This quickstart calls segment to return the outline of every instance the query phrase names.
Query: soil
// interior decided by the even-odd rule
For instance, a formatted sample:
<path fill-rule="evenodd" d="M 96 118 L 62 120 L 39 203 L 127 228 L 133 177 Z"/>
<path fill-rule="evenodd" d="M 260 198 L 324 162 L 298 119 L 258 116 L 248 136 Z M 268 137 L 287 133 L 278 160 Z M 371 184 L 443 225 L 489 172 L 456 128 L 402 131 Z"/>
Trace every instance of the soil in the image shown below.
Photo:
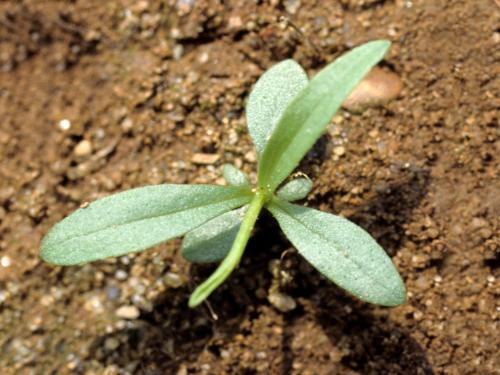
<path fill-rule="evenodd" d="M 500 13 L 497 1 L 467 0 L 216 1 L 206 0 L 148 1 L 2 1 L 0 11 L 0 367 L 5 374 L 499 374 L 499 216 L 498 137 Z M 245 127 L 244 105 L 252 85 L 264 70 L 284 58 L 297 59 L 311 75 L 351 47 L 376 38 L 389 38 L 394 44 L 381 66 L 402 78 L 404 88 L 396 100 L 355 113 L 341 111 L 298 169 L 314 179 L 314 188 L 305 205 L 344 215 L 368 230 L 388 251 L 408 287 L 408 303 L 396 308 L 376 307 L 356 300 L 325 280 L 292 249 L 270 216 L 262 216 L 239 269 L 200 309 L 187 309 L 188 295 L 215 267 L 190 265 L 179 255 L 179 239 L 142 253 L 76 267 L 59 268 L 43 263 L 38 256 L 39 242 L 51 226 L 84 203 L 129 188 L 156 183 L 221 183 L 221 165 L 233 162 L 255 178 L 255 155 Z M 269 289 L 277 284 L 298 306 L 286 314 L 268 302 Z M 280 280 L 268 267 L 280 259 Z M 279 22 L 282 15 L 292 22 Z"/>

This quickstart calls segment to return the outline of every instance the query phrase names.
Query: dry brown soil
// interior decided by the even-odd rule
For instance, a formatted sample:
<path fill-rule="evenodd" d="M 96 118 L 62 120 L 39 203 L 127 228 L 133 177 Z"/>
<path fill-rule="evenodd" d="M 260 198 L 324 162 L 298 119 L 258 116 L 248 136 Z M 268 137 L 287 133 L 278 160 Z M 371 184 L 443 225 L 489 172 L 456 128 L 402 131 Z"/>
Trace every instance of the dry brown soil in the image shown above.
<path fill-rule="evenodd" d="M 1 1 L 0 7 L 0 374 L 499 374 L 499 230 L 498 131 L 500 33 L 499 3 L 492 0 L 362 0 L 316 1 L 296 0 L 44 1 Z M 396 308 L 380 308 L 357 301 L 321 277 L 292 250 L 286 252 L 280 265 L 282 280 L 275 280 L 268 267 L 291 247 L 270 217 L 263 215 L 240 267 L 210 299 L 210 305 L 189 311 L 186 304 L 190 291 L 210 273 L 214 266 L 191 266 L 180 257 L 178 239 L 138 255 L 78 267 L 58 268 L 39 261 L 39 241 L 52 225 L 83 203 L 132 187 L 161 183 L 220 183 L 221 164 L 232 161 L 255 177 L 255 158 L 245 126 L 244 104 L 253 83 L 266 68 L 285 58 L 295 57 L 311 74 L 357 44 L 377 38 L 389 38 L 394 44 L 382 65 L 403 79 L 404 88 L 397 100 L 357 113 L 340 112 L 299 169 L 314 179 L 314 189 L 306 205 L 346 216 L 365 228 L 384 245 L 403 276 L 408 289 L 408 303 Z M 295 310 L 283 314 L 268 302 L 269 287 L 277 284 L 298 303 Z M 208 164 L 192 163 L 195 153 L 213 154 Z M 302 33 L 277 21 L 279 16 L 287 16 Z M 124 305 L 130 320 L 116 316 Z"/>

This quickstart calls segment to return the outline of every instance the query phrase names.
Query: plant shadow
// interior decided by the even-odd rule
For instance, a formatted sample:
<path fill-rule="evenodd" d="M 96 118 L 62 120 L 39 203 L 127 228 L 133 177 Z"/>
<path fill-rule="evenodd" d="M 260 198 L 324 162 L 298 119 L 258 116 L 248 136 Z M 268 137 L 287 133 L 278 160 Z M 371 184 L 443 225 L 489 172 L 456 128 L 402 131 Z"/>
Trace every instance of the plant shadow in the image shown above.
<path fill-rule="evenodd" d="M 254 319 L 260 312 L 260 307 L 268 303 L 265 297 L 257 297 L 257 290 L 268 291 L 272 280 L 267 266 L 271 260 L 278 259 L 290 247 L 274 220 L 267 214 L 260 219 L 259 226 L 251 240 L 241 266 L 231 276 L 209 299 L 216 312 L 217 320 L 207 305 L 197 309 L 189 309 L 186 303 L 193 288 L 189 286 L 167 290 L 154 301 L 152 312 L 142 312 L 139 319 L 120 330 L 100 337 L 93 342 L 91 356 L 103 364 L 129 368 L 136 374 L 152 374 L 177 373 L 183 363 L 195 362 L 204 351 L 209 350 L 218 357 L 223 345 L 242 332 L 242 322 Z M 404 329 L 387 319 L 382 310 L 356 300 L 322 277 L 297 254 L 292 252 L 289 272 L 293 275 L 293 284 L 283 288 L 286 292 L 310 305 L 311 314 L 335 347 L 339 342 L 351 349 L 334 368 L 350 369 L 363 374 L 389 373 L 394 374 L 434 374 L 424 350 Z M 412 212 L 427 192 L 429 177 L 427 171 L 409 168 L 403 171 L 371 200 L 357 207 L 349 218 L 369 231 L 388 251 L 390 255 L 395 254 L 404 239 L 404 224 L 410 221 Z M 294 320 L 306 313 L 300 308 L 284 317 L 289 324 L 284 327 L 283 333 L 282 374 L 291 374 L 295 355 L 289 348 L 294 335 Z M 215 266 L 192 265 L 191 279 L 199 283 L 211 274 Z M 390 226 L 391 236 L 387 236 L 386 226 Z"/>
<path fill-rule="evenodd" d="M 182 364 L 195 362 L 203 350 L 208 350 L 218 357 L 222 348 L 219 344 L 230 341 L 234 336 L 241 333 L 242 321 L 253 319 L 260 313 L 256 311 L 262 303 L 262 299 L 256 298 L 255 291 L 259 289 L 264 291 L 263 300 L 269 285 L 268 263 L 272 259 L 279 258 L 279 250 L 259 251 L 266 242 L 260 234 L 262 230 L 258 229 L 251 240 L 241 266 L 235 270 L 229 279 L 211 295 L 209 304 L 205 303 L 195 309 L 191 309 L 186 305 L 194 286 L 185 286 L 175 289 L 169 289 L 157 297 L 153 302 L 152 312 L 141 312 L 139 319 L 129 322 L 129 326 L 112 333 L 101 336 L 93 342 L 90 355 L 105 366 L 114 365 L 136 374 L 177 374 Z M 190 278 L 198 284 L 207 278 L 214 270 L 215 265 L 191 265 Z M 106 348 L 110 342 L 120 342 L 119 346 L 110 350 Z M 275 235 L 272 242 L 280 241 L 279 235 Z M 264 222 L 270 219 L 262 218 Z"/>
<path fill-rule="evenodd" d="M 354 372 L 360 374 L 434 375 L 434 371 L 427 357 L 425 349 L 411 336 L 411 328 L 404 327 L 391 321 L 385 309 L 359 301 L 322 277 L 297 254 L 289 256 L 290 264 L 300 271 L 294 275 L 294 280 L 301 280 L 290 291 L 294 298 L 300 300 L 303 311 L 293 312 L 287 315 L 282 338 L 282 346 L 285 350 L 282 371 L 282 375 L 291 374 L 296 355 L 293 348 L 297 349 L 297 344 L 292 344 L 297 332 L 304 331 L 304 321 L 311 320 L 311 314 L 315 323 L 330 342 L 331 347 L 313 343 L 314 359 L 312 366 L 327 370 L 327 374 L 341 374 Z M 333 360 L 331 359 L 330 347 L 334 348 Z M 326 373 L 315 368 L 316 373 Z M 313 337 L 319 341 L 321 337 Z"/>
<path fill-rule="evenodd" d="M 296 253 L 290 256 L 291 269 L 295 270 L 294 280 L 300 280 L 300 284 L 294 286 L 294 297 L 304 299 L 315 316 L 315 319 L 334 346 L 342 346 L 346 351 L 339 364 L 340 371 L 331 373 L 343 373 L 347 368 L 362 374 L 417 374 L 432 375 L 434 372 L 423 348 L 411 337 L 410 332 L 390 321 L 382 309 L 360 301 L 351 296 L 324 278 L 318 276 L 318 272 Z M 375 197 L 354 208 L 348 218 L 368 231 L 386 250 L 390 256 L 395 255 L 405 240 L 404 225 L 412 220 L 413 213 L 427 193 L 430 180 L 429 171 L 413 166 L 404 166 L 395 171 L 393 180 L 377 187 Z M 293 336 L 293 325 L 295 318 L 292 314 L 283 334 L 283 347 L 290 347 L 290 341 Z M 282 374 L 290 373 L 294 356 L 288 352 Z"/>

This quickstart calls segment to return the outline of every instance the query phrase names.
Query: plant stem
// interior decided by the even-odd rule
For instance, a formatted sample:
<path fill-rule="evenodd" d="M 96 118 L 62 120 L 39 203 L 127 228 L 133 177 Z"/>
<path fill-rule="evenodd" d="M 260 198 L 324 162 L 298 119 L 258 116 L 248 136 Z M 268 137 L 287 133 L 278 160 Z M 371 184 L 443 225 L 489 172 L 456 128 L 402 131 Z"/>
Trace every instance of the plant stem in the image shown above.
<path fill-rule="evenodd" d="M 195 289 L 189 300 L 189 307 L 196 307 L 206 299 L 219 285 L 223 283 L 230 274 L 238 265 L 245 249 L 253 228 L 261 210 L 266 200 L 266 196 L 262 192 L 258 191 L 253 198 L 245 215 L 233 244 L 228 254 L 215 271 L 206 281 Z"/>

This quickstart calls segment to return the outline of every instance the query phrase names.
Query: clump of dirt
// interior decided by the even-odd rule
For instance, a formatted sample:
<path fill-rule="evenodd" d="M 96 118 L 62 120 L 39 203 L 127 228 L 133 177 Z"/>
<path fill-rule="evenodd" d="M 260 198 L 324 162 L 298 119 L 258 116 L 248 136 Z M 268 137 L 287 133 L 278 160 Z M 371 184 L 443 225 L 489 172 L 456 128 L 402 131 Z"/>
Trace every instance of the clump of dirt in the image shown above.
<path fill-rule="evenodd" d="M 254 2 L 217 0 L 41 2 L 27 0 L 0 3 L 0 364 L 3 374 L 95 373 L 120 374 L 492 374 L 498 371 L 499 265 L 498 105 L 499 79 L 492 68 L 498 61 L 500 11 L 494 1 L 369 1 L 313 2 L 297 0 Z M 186 307 L 189 294 L 214 268 L 190 265 L 179 256 L 179 241 L 172 241 L 143 253 L 77 267 L 59 268 L 42 263 L 38 256 L 39 241 L 52 225 L 83 203 L 132 187 L 161 183 L 220 183 L 221 165 L 232 162 L 255 178 L 256 158 L 245 127 L 244 105 L 252 85 L 264 70 L 284 58 L 296 58 L 311 74 L 357 44 L 377 38 L 388 38 L 394 43 L 382 66 L 402 79 L 403 89 L 397 99 L 356 113 L 341 111 L 299 168 L 315 181 L 308 205 L 344 215 L 367 229 L 389 252 L 408 286 L 408 303 L 395 309 L 380 308 L 357 301 L 324 279 L 290 248 L 272 219 L 264 214 L 239 269 L 210 299 L 210 304 L 191 311 Z M 268 292 L 276 284 L 297 303 L 293 310 L 284 314 L 268 303 Z"/>

